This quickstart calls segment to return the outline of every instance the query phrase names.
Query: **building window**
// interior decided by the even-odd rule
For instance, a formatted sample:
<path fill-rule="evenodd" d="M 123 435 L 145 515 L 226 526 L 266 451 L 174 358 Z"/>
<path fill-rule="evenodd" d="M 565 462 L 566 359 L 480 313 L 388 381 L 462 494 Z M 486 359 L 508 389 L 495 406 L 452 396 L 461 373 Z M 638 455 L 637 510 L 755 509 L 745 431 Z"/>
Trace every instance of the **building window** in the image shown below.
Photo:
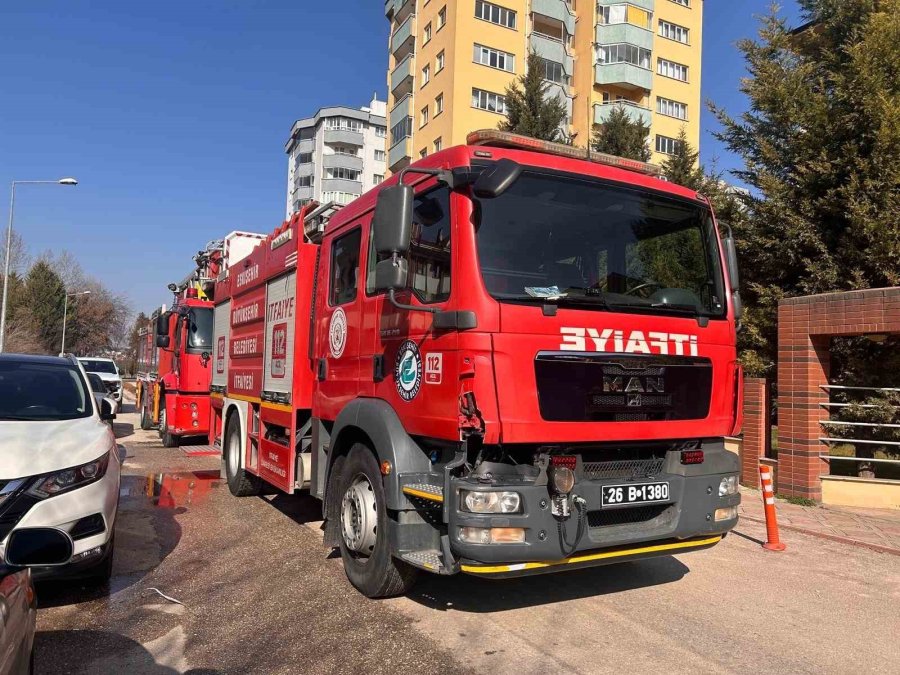
<path fill-rule="evenodd" d="M 676 4 L 686 7 L 690 7 L 690 0 L 670 0 Z"/>
<path fill-rule="evenodd" d="M 329 301 L 330 306 L 337 306 L 351 302 L 356 299 L 360 256 L 361 228 L 358 228 L 334 241 L 331 248 L 331 271 Z"/>
<path fill-rule="evenodd" d="M 434 116 L 436 117 L 442 113 L 444 108 L 444 99 L 443 94 L 439 94 L 435 99 L 435 109 Z"/>
<path fill-rule="evenodd" d="M 438 137 L 433 143 L 434 150 L 433 150 L 436 154 L 436 152 L 440 152 L 442 149 L 442 138 Z"/>
<path fill-rule="evenodd" d="M 565 72 L 561 63 L 542 58 L 542 62 L 544 70 L 544 79 L 560 84 L 568 85 L 569 81 L 569 77 Z"/>
<path fill-rule="evenodd" d="M 689 38 L 689 29 L 679 25 L 662 20 L 660 20 L 659 25 L 658 34 L 662 37 L 679 42 L 684 44 L 688 44 Z"/>
<path fill-rule="evenodd" d="M 420 128 L 425 126 L 429 120 L 429 108 L 430 107 L 426 106 L 421 109 L 420 114 Z"/>
<path fill-rule="evenodd" d="M 313 187 L 313 175 L 298 176 L 295 182 L 296 187 Z"/>
<path fill-rule="evenodd" d="M 299 164 L 308 163 L 312 162 L 312 153 L 308 152 L 300 153 L 296 156 L 296 163 Z"/>
<path fill-rule="evenodd" d="M 384 150 L 377 150 L 377 148 L 374 152 L 374 157 L 375 161 L 385 161 L 385 156 L 386 154 Z"/>
<path fill-rule="evenodd" d="M 436 67 L 435 72 L 437 73 L 444 69 L 445 63 L 445 53 L 443 50 L 437 54 L 436 59 Z"/>
<path fill-rule="evenodd" d="M 683 103 L 678 102 L 660 97 L 657 97 L 657 111 L 658 113 L 683 120 L 687 120 L 687 105 Z"/>
<path fill-rule="evenodd" d="M 334 154 L 356 157 L 359 155 L 356 148 L 351 146 L 335 145 L 334 148 Z"/>
<path fill-rule="evenodd" d="M 345 130 L 349 131 L 362 132 L 363 128 L 362 121 L 343 117 L 330 117 L 325 119 L 326 129 L 329 130 Z"/>
<path fill-rule="evenodd" d="M 374 126 L 375 134 L 376 137 L 380 137 L 382 138 L 386 137 L 387 133 L 387 128 L 384 126 Z"/>
<path fill-rule="evenodd" d="M 475 7 L 475 17 L 486 21 L 512 29 L 516 29 L 516 12 L 483 0 L 476 0 Z"/>
<path fill-rule="evenodd" d="M 380 174 L 374 174 L 373 177 L 373 183 L 376 185 L 380 184 L 384 179 L 384 175 Z"/>
<path fill-rule="evenodd" d="M 423 30 L 423 45 L 427 44 L 432 38 L 432 28 L 430 23 L 426 24 Z"/>
<path fill-rule="evenodd" d="M 688 68 L 687 66 L 659 58 L 658 61 L 657 73 L 660 75 L 686 82 L 688 81 Z"/>
<path fill-rule="evenodd" d="M 681 142 L 676 139 L 660 135 L 656 135 L 656 151 L 664 154 L 673 155 L 680 151 Z"/>
<path fill-rule="evenodd" d="M 597 50 L 597 60 L 602 64 L 629 63 L 643 68 L 650 69 L 651 65 L 651 51 L 631 44 L 622 43 L 618 44 L 599 46 Z"/>
<path fill-rule="evenodd" d="M 421 148 L 419 152 L 419 157 L 421 158 L 425 158 L 427 155 L 427 148 Z"/>
<path fill-rule="evenodd" d="M 437 19 L 437 30 L 440 30 L 446 23 L 446 14 L 447 12 L 446 5 L 438 12 Z"/>
<path fill-rule="evenodd" d="M 472 88 L 472 107 L 490 112 L 501 114 L 506 114 L 505 104 L 505 100 L 504 96 L 475 88 Z"/>
<path fill-rule="evenodd" d="M 360 181 L 361 171 L 340 167 L 330 167 L 325 169 L 325 179 L 339 179 L 355 181 Z"/>
<path fill-rule="evenodd" d="M 396 124 L 391 130 L 391 145 L 393 146 L 401 140 L 410 136 L 412 131 L 412 117 L 408 116 Z"/>
<path fill-rule="evenodd" d="M 322 203 L 326 203 L 333 202 L 346 205 L 358 197 L 359 197 L 359 194 L 336 191 L 327 191 L 323 193 Z"/>
<path fill-rule="evenodd" d="M 430 80 L 430 65 L 426 65 L 421 72 L 421 86 L 425 86 Z"/>
<path fill-rule="evenodd" d="M 509 72 L 514 72 L 514 55 L 506 52 L 481 45 L 476 43 L 474 46 L 474 61 L 477 63 Z"/>
<path fill-rule="evenodd" d="M 618 4 L 598 8 L 598 23 L 606 25 L 628 23 L 649 30 L 651 29 L 651 13 L 647 11 L 631 5 L 625 4 Z"/>

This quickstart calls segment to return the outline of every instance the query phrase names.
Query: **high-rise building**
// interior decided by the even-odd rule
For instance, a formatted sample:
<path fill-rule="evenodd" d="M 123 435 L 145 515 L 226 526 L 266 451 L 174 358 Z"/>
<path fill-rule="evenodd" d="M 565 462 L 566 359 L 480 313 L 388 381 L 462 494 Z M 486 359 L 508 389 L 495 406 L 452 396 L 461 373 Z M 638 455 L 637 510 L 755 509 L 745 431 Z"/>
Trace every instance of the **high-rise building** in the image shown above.
<path fill-rule="evenodd" d="M 386 103 L 373 98 L 368 107 L 357 108 L 343 107 L 323 107 L 312 117 L 295 121 L 285 148 L 288 158 L 288 172 L 286 212 L 288 217 L 309 201 L 347 203 L 382 181 L 386 172 L 385 152 L 386 122 Z"/>
<path fill-rule="evenodd" d="M 586 145 L 595 126 L 604 122 L 615 105 L 622 105 L 630 116 L 649 122 L 652 162 L 661 163 L 675 148 L 682 125 L 695 148 L 699 145 L 700 89 L 703 0 L 385 0 L 385 13 L 391 25 L 389 41 L 387 169 L 392 173 L 423 155 L 464 141 L 468 132 L 483 128 L 496 128 L 505 112 L 504 88 L 523 72 L 529 50 L 542 56 L 546 79 L 553 83 L 547 93 L 564 100 L 568 116 L 561 131 L 577 145 Z"/>

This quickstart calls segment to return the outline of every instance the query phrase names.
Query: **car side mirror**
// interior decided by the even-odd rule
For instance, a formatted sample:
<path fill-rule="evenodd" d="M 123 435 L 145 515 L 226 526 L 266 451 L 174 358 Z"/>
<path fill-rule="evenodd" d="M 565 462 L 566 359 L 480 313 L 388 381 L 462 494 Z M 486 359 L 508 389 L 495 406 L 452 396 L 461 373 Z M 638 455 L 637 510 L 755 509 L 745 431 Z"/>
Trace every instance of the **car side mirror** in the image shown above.
<path fill-rule="evenodd" d="M 373 234 L 375 251 L 382 255 L 404 254 L 409 251 L 411 236 L 413 213 L 414 191 L 409 185 L 398 184 L 381 190 L 378 195 L 373 218 Z"/>
<path fill-rule="evenodd" d="M 156 338 L 156 346 L 165 349 L 169 348 L 170 342 L 170 337 L 167 335 L 158 335 Z"/>
<path fill-rule="evenodd" d="M 478 176 L 473 185 L 473 191 L 476 197 L 483 198 L 494 198 L 499 196 L 509 188 L 519 177 L 523 169 L 522 165 L 512 160 L 504 158 L 498 161 L 492 166 L 487 168 Z"/>
<path fill-rule="evenodd" d="M 40 566 L 56 566 L 68 563 L 72 557 L 74 546 L 70 535 L 56 528 L 48 528 L 36 527 L 15 530 L 10 534 L 6 545 L 5 556 L 5 562 L 10 565 L 19 567 Z"/>
<path fill-rule="evenodd" d="M 112 404 L 108 398 L 104 397 L 101 401 L 100 412 L 100 419 L 104 421 L 110 421 L 114 420 L 116 416 L 113 410 Z"/>

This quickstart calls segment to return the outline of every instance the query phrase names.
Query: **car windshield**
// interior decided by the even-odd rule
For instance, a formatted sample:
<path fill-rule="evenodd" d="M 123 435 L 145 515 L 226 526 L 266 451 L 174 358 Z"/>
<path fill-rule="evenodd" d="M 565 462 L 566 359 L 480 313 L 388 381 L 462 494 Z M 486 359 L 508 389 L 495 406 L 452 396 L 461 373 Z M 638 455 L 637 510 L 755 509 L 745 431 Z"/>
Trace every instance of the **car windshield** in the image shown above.
<path fill-rule="evenodd" d="M 86 371 L 89 372 L 109 374 L 116 374 L 116 369 L 113 361 L 94 359 L 79 359 Z"/>
<path fill-rule="evenodd" d="M 212 343 L 213 321 L 213 311 L 209 308 L 193 308 L 188 315 L 188 323 L 189 329 L 187 339 L 187 346 L 190 351 L 202 352 L 211 350 Z"/>
<path fill-rule="evenodd" d="M 0 420 L 37 421 L 64 420 L 89 417 L 93 410 L 92 396 L 86 389 L 85 384 L 78 369 L 73 365 L 57 363 L 43 363 L 23 361 L 1 361 L 0 366 Z"/>
<path fill-rule="evenodd" d="M 713 223 L 710 212 L 702 204 L 596 180 L 526 172 L 498 198 L 478 200 L 476 209 L 477 245 L 484 283 L 492 296 L 501 301 L 570 304 L 589 309 L 687 314 L 720 317 L 724 315 L 723 284 Z"/>

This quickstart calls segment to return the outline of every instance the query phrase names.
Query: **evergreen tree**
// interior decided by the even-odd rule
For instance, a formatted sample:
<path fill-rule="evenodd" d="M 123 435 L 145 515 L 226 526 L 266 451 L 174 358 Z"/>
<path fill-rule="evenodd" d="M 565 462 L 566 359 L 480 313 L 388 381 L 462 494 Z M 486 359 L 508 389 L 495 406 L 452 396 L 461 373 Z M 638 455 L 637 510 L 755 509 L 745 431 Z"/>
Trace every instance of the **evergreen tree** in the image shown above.
<path fill-rule="evenodd" d="M 49 264 L 44 261 L 38 261 L 31 268 L 25 279 L 24 300 L 23 304 L 31 314 L 41 347 L 45 353 L 58 353 L 60 348 L 65 298 L 66 290 L 60 278 Z"/>
<path fill-rule="evenodd" d="M 698 191 L 703 187 L 706 177 L 698 162 L 699 153 L 688 141 L 685 129 L 683 125 L 679 132 L 674 155 L 669 156 L 662 165 L 663 174 L 668 181 Z"/>
<path fill-rule="evenodd" d="M 758 39 L 739 42 L 749 73 L 741 87 L 751 106 L 738 120 L 715 106 L 711 106 L 723 128 L 717 136 L 744 160 L 744 168 L 735 174 L 756 190 L 746 219 L 735 224 L 744 281 L 742 294 L 749 308 L 746 323 L 761 339 L 757 349 L 744 354 L 745 362 L 756 363 L 757 374 L 771 374 L 775 360 L 777 302 L 783 297 L 900 284 L 900 126 L 900 0 L 799 0 L 804 20 L 815 23 L 812 27 L 794 34 L 774 12 L 763 20 Z"/>
<path fill-rule="evenodd" d="M 649 126 L 639 119 L 632 120 L 627 111 L 623 105 L 618 105 L 613 107 L 606 122 L 595 131 L 592 140 L 592 149 L 599 152 L 645 162 L 650 161 L 651 153 L 647 140 L 649 135 Z"/>
<path fill-rule="evenodd" d="M 527 57 L 525 73 L 507 86 L 505 93 L 505 104 L 507 119 L 498 125 L 499 130 L 520 134 L 542 140 L 551 141 L 563 140 L 560 128 L 566 117 L 566 107 L 562 100 L 547 93 L 552 85 L 545 78 L 545 67 L 543 59 L 536 52 L 530 52 Z"/>

